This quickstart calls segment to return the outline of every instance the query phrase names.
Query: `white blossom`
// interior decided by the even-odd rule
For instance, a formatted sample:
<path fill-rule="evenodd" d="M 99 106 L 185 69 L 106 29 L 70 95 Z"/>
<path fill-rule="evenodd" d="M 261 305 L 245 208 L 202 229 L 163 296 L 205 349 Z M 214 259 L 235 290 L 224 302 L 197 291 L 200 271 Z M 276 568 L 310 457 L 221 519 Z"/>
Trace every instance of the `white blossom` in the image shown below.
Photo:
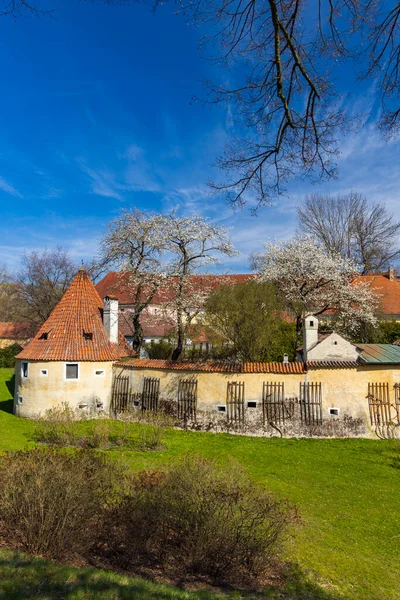
<path fill-rule="evenodd" d="M 374 326 L 378 323 L 375 315 L 379 298 L 370 289 L 369 284 L 353 282 L 359 275 L 359 269 L 351 259 L 341 257 L 339 253 L 328 253 L 310 238 L 297 236 L 286 241 L 278 243 L 269 242 L 265 244 L 265 251 L 254 256 L 253 260 L 262 281 L 273 282 L 289 307 L 297 317 L 297 328 L 301 323 L 301 319 L 310 314 L 318 315 L 325 314 L 334 315 L 337 328 L 348 331 L 351 336 L 362 323 Z"/>

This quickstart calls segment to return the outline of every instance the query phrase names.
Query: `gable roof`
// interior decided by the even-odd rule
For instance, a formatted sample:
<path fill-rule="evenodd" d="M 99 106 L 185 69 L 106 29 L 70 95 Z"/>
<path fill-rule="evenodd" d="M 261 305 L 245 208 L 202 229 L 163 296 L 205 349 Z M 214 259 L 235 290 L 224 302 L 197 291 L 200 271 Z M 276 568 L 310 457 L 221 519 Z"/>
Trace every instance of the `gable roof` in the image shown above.
<path fill-rule="evenodd" d="M 120 305 L 132 305 L 134 301 L 135 288 L 132 284 L 130 274 L 126 272 L 110 272 L 101 280 L 96 284 L 96 288 L 101 298 L 111 294 L 117 295 L 119 300 Z M 223 285 L 233 285 L 239 283 L 244 283 L 258 277 L 254 274 L 231 274 L 227 275 L 194 275 L 190 277 L 190 281 L 193 291 L 213 291 Z M 159 287 L 152 300 L 151 304 L 155 304 L 162 305 L 172 300 L 174 296 L 174 291 L 170 280 Z"/>
<path fill-rule="evenodd" d="M 17 355 L 17 359 L 52 361 L 113 361 L 125 356 L 129 356 L 128 349 L 121 344 L 125 342 L 122 335 L 120 344 L 112 344 L 109 340 L 102 321 L 103 304 L 94 286 L 85 270 L 80 269 L 66 292 L 47 320 L 41 327 L 29 344 Z M 92 334 L 92 339 L 86 339 L 84 333 Z"/>

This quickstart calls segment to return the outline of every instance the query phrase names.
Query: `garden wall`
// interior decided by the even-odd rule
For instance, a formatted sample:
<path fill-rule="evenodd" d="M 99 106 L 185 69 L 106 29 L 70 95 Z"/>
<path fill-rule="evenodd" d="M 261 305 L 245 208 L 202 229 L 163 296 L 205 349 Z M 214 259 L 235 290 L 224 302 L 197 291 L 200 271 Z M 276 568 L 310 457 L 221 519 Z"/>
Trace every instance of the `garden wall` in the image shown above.
<path fill-rule="evenodd" d="M 167 361 L 148 361 L 135 360 L 118 364 L 114 367 L 114 380 L 119 377 L 129 377 L 129 390 L 138 395 L 142 392 L 145 379 L 152 378 L 159 380 L 159 393 L 160 403 L 170 407 L 177 404 L 180 381 L 197 380 L 197 419 L 188 419 L 187 427 L 220 431 L 236 429 L 256 434 L 343 436 L 365 436 L 376 435 L 371 425 L 370 408 L 368 398 L 368 384 L 373 383 L 387 384 L 391 403 L 395 401 L 393 385 L 400 382 L 400 365 L 357 365 L 353 363 L 344 363 L 339 366 L 306 366 L 301 363 L 290 363 L 286 366 L 278 363 L 252 363 L 239 366 L 224 366 L 204 363 L 174 364 Z M 228 383 L 245 384 L 241 388 L 244 409 L 237 419 L 229 418 L 227 403 Z M 281 402 L 283 414 L 276 414 L 277 404 L 268 405 L 268 394 Z M 307 406 L 303 403 L 311 399 L 312 406 Z"/>

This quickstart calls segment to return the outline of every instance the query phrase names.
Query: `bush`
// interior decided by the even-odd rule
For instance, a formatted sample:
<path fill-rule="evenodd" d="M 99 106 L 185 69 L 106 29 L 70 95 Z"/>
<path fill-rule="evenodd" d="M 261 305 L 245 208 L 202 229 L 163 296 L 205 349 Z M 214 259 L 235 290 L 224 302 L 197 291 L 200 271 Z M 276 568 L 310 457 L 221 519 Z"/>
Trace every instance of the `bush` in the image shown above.
<path fill-rule="evenodd" d="M 260 578 L 266 574 L 276 562 L 278 550 L 290 523 L 294 518 L 294 513 L 285 502 L 275 499 L 260 486 L 251 481 L 239 465 L 233 464 L 223 467 L 214 462 L 197 457 L 177 462 L 164 471 L 139 473 L 133 480 L 129 493 L 119 507 L 113 509 L 107 522 L 107 546 L 112 562 L 128 570 L 145 563 L 162 569 L 165 573 L 180 577 L 186 574 L 205 576 L 218 583 L 229 583 Z"/>
<path fill-rule="evenodd" d="M 144 349 L 147 354 L 149 359 L 163 359 L 167 360 L 171 358 L 172 353 L 173 349 L 172 345 L 166 340 L 161 339 L 157 341 L 153 340 L 149 343 L 144 344 Z"/>
<path fill-rule="evenodd" d="M 28 552 L 55 558 L 78 552 L 85 553 L 91 545 L 103 515 L 103 508 L 111 489 L 111 468 L 100 458 L 86 451 L 74 452 L 62 452 L 46 448 L 5 454 L 0 459 L 0 530 L 9 546 L 21 548 Z"/>
<path fill-rule="evenodd" d="M 13 344 L 13 345 L 0 349 L 0 368 L 15 368 L 15 356 L 22 351 L 22 346 L 17 344 Z"/>

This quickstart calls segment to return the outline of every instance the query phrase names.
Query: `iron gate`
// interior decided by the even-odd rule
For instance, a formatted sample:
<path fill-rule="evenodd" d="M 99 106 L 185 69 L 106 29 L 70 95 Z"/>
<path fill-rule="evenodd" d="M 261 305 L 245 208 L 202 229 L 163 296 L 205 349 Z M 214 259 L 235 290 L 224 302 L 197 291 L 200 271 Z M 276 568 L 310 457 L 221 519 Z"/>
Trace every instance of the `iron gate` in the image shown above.
<path fill-rule="evenodd" d="M 180 380 L 178 388 L 178 418 L 184 421 L 185 423 L 189 420 L 196 421 L 197 397 L 197 379 L 188 379 L 186 380 Z"/>
<path fill-rule="evenodd" d="M 395 396 L 395 404 L 391 403 L 389 387 L 389 383 L 368 383 L 368 397 L 370 421 L 372 426 L 385 426 L 400 423 L 400 389 L 399 384 L 394 384 Z"/>
<path fill-rule="evenodd" d="M 135 406 L 141 406 L 141 394 L 132 392 L 130 386 L 129 376 L 123 376 L 121 375 L 114 378 L 112 391 L 111 406 L 111 411 L 115 414 L 130 410 Z"/>
<path fill-rule="evenodd" d="M 318 425 L 322 424 L 322 392 L 321 383 L 313 383 L 308 382 L 304 383 L 300 383 L 300 415 L 302 423 L 309 425 Z"/>
<path fill-rule="evenodd" d="M 154 412 L 158 411 L 159 400 L 160 382 L 160 378 L 155 378 L 145 377 L 143 381 L 142 399 L 141 406 L 142 411 L 149 410 Z"/>
<path fill-rule="evenodd" d="M 263 419 L 264 423 L 284 424 L 285 420 L 284 386 L 284 382 L 263 382 L 263 388 L 262 399 Z"/>
<path fill-rule="evenodd" d="M 244 390 L 245 392 L 244 382 L 227 382 L 227 395 L 226 399 L 227 413 L 227 418 L 228 422 L 238 424 L 244 424 Z"/>

